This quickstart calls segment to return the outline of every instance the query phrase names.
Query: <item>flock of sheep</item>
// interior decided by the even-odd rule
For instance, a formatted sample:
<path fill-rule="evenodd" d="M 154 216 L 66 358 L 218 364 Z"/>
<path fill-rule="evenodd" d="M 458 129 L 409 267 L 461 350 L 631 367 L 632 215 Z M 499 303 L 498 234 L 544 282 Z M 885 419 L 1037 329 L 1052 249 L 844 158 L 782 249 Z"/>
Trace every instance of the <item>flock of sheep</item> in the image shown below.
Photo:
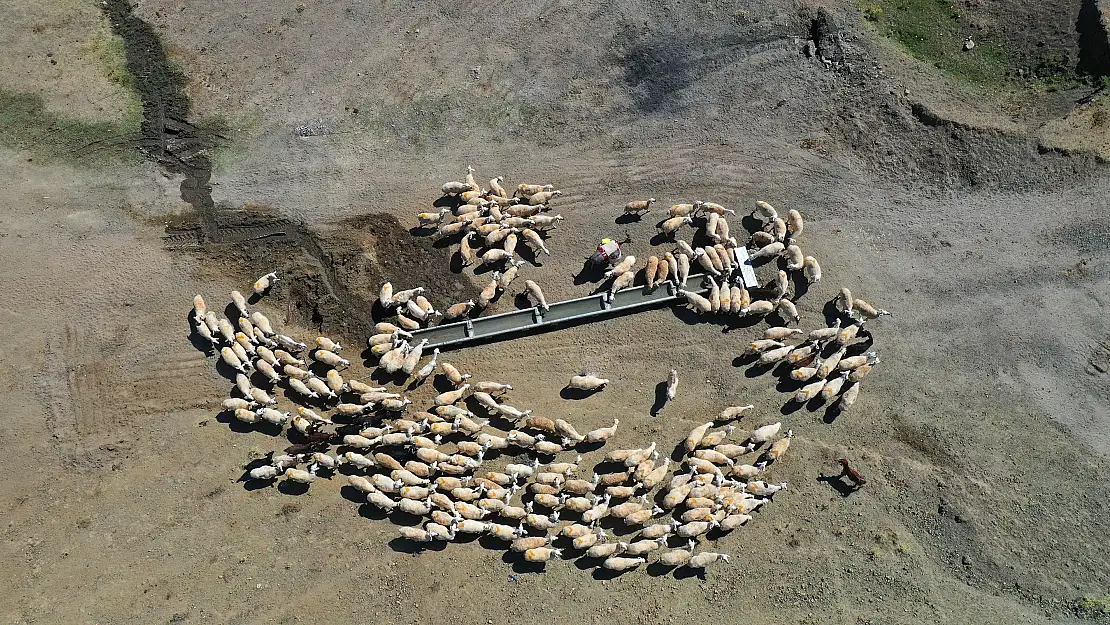
<path fill-rule="evenodd" d="M 364 494 L 368 505 L 427 518 L 422 527 L 401 526 L 401 538 L 416 542 L 449 541 L 461 534 L 483 534 L 502 540 L 526 562 L 545 562 L 562 554 L 556 539 L 610 570 L 623 571 L 644 563 L 657 550 L 660 565 L 703 568 L 728 556 L 710 551 L 694 552 L 695 540 L 713 530 L 729 532 L 751 520 L 751 513 L 787 484 L 772 484 L 761 479 L 768 465 L 786 453 L 792 433 L 779 438 L 780 422 L 757 428 L 736 444 L 727 441 L 734 427 L 712 431 L 713 421 L 696 428 L 687 436 L 682 470 L 672 477 L 670 459 L 659 462 L 656 447 L 610 450 L 587 479 L 580 452 L 594 451 L 615 436 L 620 422 L 582 433 L 563 418 L 550 419 L 513 406 L 504 401 L 511 385 L 488 381 L 474 382 L 434 354 L 422 367 L 416 348 L 405 354 L 401 382 L 421 383 L 437 371 L 452 388 L 435 396 L 426 412 L 411 410 L 410 399 L 341 374 L 351 363 L 337 354 L 343 346 L 326 337 L 315 337 L 312 347 L 276 332 L 262 312 L 248 310 L 241 293 L 231 293 L 240 314 L 238 331 L 209 309 L 202 295 L 193 299 L 196 331 L 219 349 L 223 362 L 236 371 L 235 390 L 222 406 L 239 422 L 289 427 L 290 439 L 299 441 L 249 470 L 250 480 L 285 480 L 306 485 L 343 471 L 349 486 Z M 609 380 L 581 374 L 570 379 L 569 386 L 586 390 L 602 390 Z M 603 522 L 639 532 L 632 540 L 609 540 Z M 724 409 L 717 421 L 727 424 L 752 409 L 752 405 Z M 288 401 L 301 404 L 293 413 L 277 409 L 279 385 Z M 494 463 L 501 454 L 527 455 L 529 462 Z M 278 277 L 271 273 L 254 285 L 261 295 Z M 507 433 L 490 426 L 492 418 L 509 425 Z M 574 461 L 557 461 L 557 455 L 575 452 Z M 688 547 L 668 548 L 676 538 Z M 746 464 L 744 455 L 759 454 Z M 489 417 L 481 420 L 471 408 Z"/>
<path fill-rule="evenodd" d="M 507 403 L 510 384 L 475 380 L 441 359 L 438 348 L 425 355 L 426 340 L 410 345 L 411 333 L 436 318 L 458 318 L 487 305 L 512 282 L 521 263 L 514 258 L 518 234 L 532 248 L 548 252 L 535 228 L 551 227 L 563 217 L 542 215 L 549 201 L 560 194 L 548 185 L 520 185 L 510 197 L 494 177 L 488 190 L 477 188 L 470 168 L 465 182 L 448 182 L 443 188 L 457 207 L 419 216 L 423 225 L 437 224 L 441 236 L 462 235 L 457 252 L 464 262 L 504 265 L 476 301 L 458 302 L 439 314 L 420 287 L 397 291 L 387 281 L 380 290 L 378 303 L 396 319 L 378 322 L 367 344 L 377 360 L 378 376 L 411 391 L 436 374 L 444 390 L 419 411 L 407 395 L 354 378 L 339 343 L 321 335 L 310 346 L 280 332 L 236 290 L 230 296 L 239 316 L 236 324 L 208 309 L 203 296 L 194 298 L 194 327 L 234 372 L 235 388 L 222 407 L 237 421 L 286 432 L 293 444 L 248 470 L 249 479 L 307 484 L 342 473 L 370 506 L 420 517 L 422 526 L 401 526 L 401 539 L 418 542 L 449 541 L 469 533 L 498 538 L 527 562 L 544 562 L 568 552 L 594 559 L 603 568 L 621 572 L 642 565 L 656 552 L 658 565 L 702 569 L 729 556 L 711 551 L 696 552 L 697 541 L 708 534 L 735 531 L 787 484 L 767 482 L 765 471 L 788 451 L 794 433 L 776 421 L 736 435 L 734 423 L 754 406 L 730 406 L 688 434 L 675 472 L 669 458 L 660 462 L 656 446 L 610 450 L 593 468 L 585 468 L 582 456 L 602 447 L 616 435 L 619 421 L 581 434 L 570 421 L 538 415 Z M 786 266 L 764 290 L 764 298 L 753 301 L 742 283 L 729 284 L 736 262 L 728 250 L 736 245 L 724 216 L 733 212 L 715 203 L 698 202 L 673 206 L 660 226 L 669 237 L 702 213 L 708 245 L 695 248 L 681 240 L 661 258 L 652 255 L 642 273 L 649 288 L 672 279 L 689 307 L 699 313 L 778 314 L 786 323 L 770 327 L 746 349 L 762 365 L 789 362 L 793 379 L 807 383 L 794 394 L 797 402 L 838 396 L 842 410 L 854 403 L 861 380 L 878 361 L 873 352 L 846 356 L 865 320 L 888 314 L 842 290 L 837 302 L 850 321 L 807 332 L 789 326 L 800 318 L 788 295 L 788 271 L 801 271 L 809 283 L 822 277 L 816 259 L 802 254 L 794 239 L 803 229 L 802 215 L 792 210 L 784 221 L 770 205 L 758 203 L 768 228 L 753 234 L 754 258 L 782 256 Z M 632 286 L 637 275 L 635 256 L 627 255 L 605 273 L 614 291 Z M 691 261 L 700 263 L 710 284 L 708 298 L 685 288 Z M 586 391 L 601 391 L 610 381 L 593 375 L 575 375 L 567 386 Z M 279 279 L 270 272 L 252 286 L 260 299 Z M 527 280 L 527 295 L 541 308 L 548 306 L 539 285 Z M 672 369 L 666 391 L 668 400 L 675 397 L 679 374 Z M 648 210 L 655 199 L 628 203 L 626 213 Z M 279 387 L 295 412 L 277 409 Z M 637 534 L 626 540 L 609 536 L 613 534 Z M 805 338 L 799 345 L 785 343 L 795 337 Z"/>

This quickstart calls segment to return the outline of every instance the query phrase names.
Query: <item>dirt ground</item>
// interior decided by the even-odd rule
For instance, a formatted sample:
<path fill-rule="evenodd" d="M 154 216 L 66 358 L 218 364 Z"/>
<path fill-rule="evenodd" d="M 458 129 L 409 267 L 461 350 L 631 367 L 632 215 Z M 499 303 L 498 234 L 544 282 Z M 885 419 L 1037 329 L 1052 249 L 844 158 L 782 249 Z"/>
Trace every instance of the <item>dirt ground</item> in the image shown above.
<path fill-rule="evenodd" d="M 1106 145 L 1108 129 L 1073 111 L 1092 88 L 991 99 L 904 56 L 874 34 L 851 7 L 831 4 L 850 69 L 832 69 L 803 53 L 818 6 L 774 0 L 738 5 L 728 2 L 288 3 L 143 0 L 131 15 L 157 35 L 189 99 L 186 139 L 119 158 L 40 158 L 36 151 L 0 145 L 0 288 L 7 296 L 0 308 L 1 454 L 0 623 L 670 623 L 688 619 L 796 623 L 1057 623 L 1110 618 L 1082 601 L 1110 594 L 1110 204 L 1110 172 L 1093 152 L 1042 145 L 1039 131 L 1087 133 L 1077 145 Z M 468 298 L 490 277 L 451 270 L 452 249 L 408 231 L 470 163 L 483 180 L 551 182 L 566 193 L 552 204 L 565 219 L 547 240 L 552 253 L 528 264 L 493 312 L 513 309 L 526 277 L 542 284 L 549 300 L 583 296 L 598 285 L 575 277 L 599 237 L 632 237 L 628 249 L 640 259 L 668 248 L 652 244 L 660 208 L 638 221 L 615 220 L 628 199 L 657 197 L 659 206 L 708 198 L 745 212 L 759 198 L 806 214 L 801 247 L 821 261 L 825 276 L 798 300 L 804 329 L 825 325 L 827 303 L 842 285 L 894 314 L 868 325 L 883 362 L 867 377 L 854 410 L 836 417 L 823 406 L 787 406 L 789 386 L 738 357 L 766 324 L 725 325 L 666 308 L 442 355 L 465 372 L 514 385 L 510 403 L 590 429 L 621 419 L 615 447 L 657 444 L 668 453 L 690 430 L 731 403 L 755 404 L 741 429 L 780 419 L 797 437 L 771 474 L 790 485 L 746 527 L 708 545 L 733 557 L 699 577 L 647 568 L 609 577 L 579 558 L 526 568 L 483 538 L 417 551 L 397 539 L 397 521 L 360 504 L 340 475 L 298 494 L 239 481 L 251 456 L 286 446 L 285 437 L 228 424 L 219 407 L 233 385 L 190 339 L 191 298 L 201 292 L 216 309 L 270 269 L 287 277 L 257 307 L 301 340 L 324 332 L 359 350 L 373 321 L 373 298 L 382 279 L 402 289 L 423 284 L 438 307 Z M 21 92 L 36 84 L 49 108 L 80 118 L 127 115 L 128 101 L 92 64 L 51 70 L 55 85 L 10 58 L 0 65 L 0 87 Z M 66 21 L 64 38 L 30 10 L 11 9 L 2 27 L 66 60 L 111 25 L 85 6 Z M 846 455 L 870 479 L 866 487 L 846 497 L 822 479 Z M 559 390 L 584 367 L 613 379 L 607 390 L 585 399 L 563 399 Z M 674 366 L 681 380 L 677 399 L 650 417 L 657 386 Z M 146 86 L 145 133 L 162 90 Z M 419 406 L 434 394 L 430 383 L 411 394 Z M 201 150 L 215 126 L 215 153 Z M 1079 9 L 1049 2 L 1044 11 Z"/>

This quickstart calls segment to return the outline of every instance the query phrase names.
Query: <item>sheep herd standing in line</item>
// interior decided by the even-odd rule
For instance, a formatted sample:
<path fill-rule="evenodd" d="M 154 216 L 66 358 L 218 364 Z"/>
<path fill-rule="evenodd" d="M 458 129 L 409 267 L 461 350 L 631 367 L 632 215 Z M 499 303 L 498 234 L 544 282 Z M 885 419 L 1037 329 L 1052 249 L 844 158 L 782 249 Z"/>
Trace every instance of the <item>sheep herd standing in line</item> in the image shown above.
<path fill-rule="evenodd" d="M 694 428 L 682 443 L 677 471 L 668 458 L 660 462 L 657 446 L 611 450 L 591 469 L 584 468 L 582 456 L 603 447 L 616 435 L 620 421 L 581 434 L 568 419 L 548 417 L 508 404 L 509 384 L 476 380 L 439 358 L 439 349 L 424 354 L 425 341 L 410 345 L 411 333 L 438 318 L 456 319 L 488 306 L 513 280 L 521 263 L 514 258 L 518 234 L 531 249 L 549 253 L 543 238 L 533 228 L 552 228 L 562 217 L 541 214 L 559 193 L 548 185 L 519 185 L 511 197 L 494 177 L 488 190 L 478 188 L 470 168 L 465 182 L 449 182 L 442 187 L 457 206 L 418 216 L 422 225 L 438 224 L 440 236 L 462 235 L 457 252 L 465 265 L 479 262 L 503 267 L 478 298 L 437 311 L 420 287 L 396 291 L 388 281 L 380 289 L 379 302 L 397 321 L 378 321 L 368 343 L 382 378 L 413 390 L 436 374 L 446 389 L 419 411 L 409 396 L 351 377 L 341 344 L 321 335 L 309 345 L 277 332 L 263 312 L 252 310 L 238 290 L 231 293 L 238 325 L 209 310 L 202 295 L 194 299 L 194 326 L 234 372 L 235 388 L 222 407 L 237 421 L 287 433 L 292 444 L 247 470 L 250 480 L 307 484 L 342 473 L 369 506 L 423 518 L 421 527 L 401 526 L 401 539 L 423 543 L 479 534 L 502 540 L 526 562 L 545 562 L 569 552 L 591 558 L 606 570 L 623 571 L 642 565 L 656 552 L 659 566 L 702 569 L 729 556 L 695 549 L 698 539 L 739 529 L 786 484 L 767 481 L 766 470 L 787 452 L 794 434 L 775 421 L 738 434 L 733 423 L 754 409 L 749 405 L 727 407 L 714 419 Z M 878 361 L 874 354 L 845 355 L 865 320 L 885 314 L 843 289 L 837 301 L 850 322 L 806 332 L 789 326 L 799 320 L 785 270 L 765 289 L 768 298 L 752 301 L 742 283 L 729 284 L 736 264 L 729 249 L 736 246 L 724 216 L 734 213 L 716 203 L 674 204 L 660 227 L 669 238 L 704 213 L 705 236 L 715 243 L 695 249 L 680 239 L 675 250 L 650 258 L 642 274 L 649 289 L 671 279 L 690 308 L 701 314 L 780 315 L 787 323 L 769 328 L 746 348 L 763 365 L 789 362 L 794 380 L 809 382 L 795 393 L 796 402 L 839 396 L 842 410 L 853 405 L 862 378 Z M 760 201 L 757 211 L 769 224 L 753 236 L 754 258 L 784 257 L 786 271 L 801 271 L 808 282 L 820 280 L 822 271 L 813 256 L 803 256 L 794 239 L 802 230 L 802 216 L 792 209 L 784 221 L 770 205 Z M 612 292 L 632 286 L 638 274 L 635 256 L 626 255 L 607 272 Z M 708 298 L 686 288 L 691 260 L 700 264 L 710 287 Z M 584 374 L 571 377 L 567 387 L 592 392 L 603 390 L 610 380 Z M 270 272 L 252 286 L 260 299 L 280 278 Z M 548 307 L 540 287 L 529 279 L 526 292 L 536 307 Z M 637 214 L 650 209 L 654 199 L 629 203 L 624 211 Z M 675 398 L 679 373 L 672 369 L 667 385 L 667 400 Z M 277 409 L 279 386 L 296 413 Z M 784 341 L 804 335 L 805 342 L 791 346 Z M 613 534 L 637 534 L 626 540 L 609 536 Z M 470 243 L 481 239 L 485 252 Z"/>

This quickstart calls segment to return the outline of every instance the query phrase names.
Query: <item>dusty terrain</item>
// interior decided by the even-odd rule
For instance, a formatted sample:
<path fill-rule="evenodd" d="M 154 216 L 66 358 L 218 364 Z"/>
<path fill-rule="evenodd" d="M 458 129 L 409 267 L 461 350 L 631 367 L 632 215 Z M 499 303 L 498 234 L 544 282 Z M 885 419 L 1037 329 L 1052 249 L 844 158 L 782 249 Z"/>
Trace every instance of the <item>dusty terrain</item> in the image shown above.
<path fill-rule="evenodd" d="M 18 38 L 0 66 L 2 92 L 38 96 L 26 119 L 1 115 L 0 335 L 3 339 L 0 504 L 0 621 L 15 623 L 427 623 L 669 623 L 687 619 L 797 623 L 1057 623 L 1108 617 L 1090 602 L 1110 593 L 1110 323 L 1110 175 L 1097 152 L 1109 144 L 1095 73 L 1051 91 L 1015 82 L 985 90 L 908 56 L 847 5 L 830 5 L 850 69 L 835 70 L 803 53 L 817 14 L 815 3 L 459 3 L 185 2 L 146 0 L 137 4 L 79 4 L 62 18 L 47 8 L 4 8 L 2 29 Z M 781 418 L 798 436 L 774 475 L 791 485 L 747 527 L 715 542 L 734 559 L 699 578 L 644 569 L 609 579 L 575 560 L 526 569 L 480 540 L 419 553 L 396 541 L 396 525 L 341 493 L 341 478 L 318 483 L 303 495 L 246 487 L 238 480 L 250 455 L 284 447 L 286 439 L 227 425 L 218 407 L 232 385 L 191 341 L 187 319 L 196 292 L 218 307 L 266 270 L 289 276 L 258 306 L 297 337 L 332 334 L 360 346 L 372 320 L 370 302 L 382 278 L 402 287 L 425 284 L 440 306 L 465 298 L 486 279 L 449 270 L 451 249 L 407 233 L 446 181 L 461 177 L 469 163 L 485 178 L 552 182 L 567 193 L 553 205 L 566 219 L 548 240 L 553 253 L 520 270 L 558 300 L 595 289 L 572 278 L 601 235 L 632 236 L 631 252 L 646 258 L 660 210 L 626 225 L 613 222 L 628 199 L 653 196 L 663 205 L 704 197 L 743 210 L 759 198 L 807 215 L 804 248 L 822 261 L 826 277 L 799 300 L 803 328 L 823 325 L 825 304 L 842 285 L 895 313 L 871 328 L 883 362 L 867 379 L 855 410 L 830 421 L 824 408 L 789 410 L 774 378 L 736 358 L 762 325 L 732 328 L 667 309 L 446 354 L 462 370 L 514 384 L 513 403 L 590 428 L 621 418 L 620 447 L 657 442 L 666 449 L 726 404 L 752 402 L 758 410 L 745 427 Z M 1076 2 L 1041 5 L 1051 55 L 1083 59 L 1080 37 L 1066 28 L 1088 5 Z M 584 400 L 561 399 L 559 389 L 585 365 L 614 379 L 608 390 Z M 847 498 L 818 478 L 848 455 L 871 481 Z M 656 386 L 674 366 L 682 376 L 679 397 L 651 418 Z M 977 14 L 987 29 L 1008 13 L 993 5 Z M 1013 42 L 1023 59 L 1037 55 L 1035 37 Z M 112 21 L 131 45 L 104 44 Z M 138 86 L 114 74 L 125 61 Z M 495 307 L 511 309 L 519 283 Z"/>

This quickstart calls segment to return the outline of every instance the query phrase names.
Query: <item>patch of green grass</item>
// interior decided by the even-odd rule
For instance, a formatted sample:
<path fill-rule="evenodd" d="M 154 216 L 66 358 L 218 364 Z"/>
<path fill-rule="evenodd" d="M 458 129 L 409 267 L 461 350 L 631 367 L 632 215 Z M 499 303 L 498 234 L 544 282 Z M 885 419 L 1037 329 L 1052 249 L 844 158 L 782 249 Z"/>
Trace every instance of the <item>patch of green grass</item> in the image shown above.
<path fill-rule="evenodd" d="M 874 25 L 880 34 L 898 43 L 913 57 L 930 64 L 952 77 L 987 88 L 1020 85 L 1046 91 L 1053 91 L 1075 85 L 1077 80 L 1064 59 L 1041 59 L 1032 64 L 1021 61 L 1000 44 L 979 32 L 970 22 L 959 6 L 949 0 L 855 0 L 866 20 Z M 964 49 L 965 38 L 972 36 L 975 46 L 969 50 Z M 1018 68 L 1027 70 L 1019 76 Z"/>
<path fill-rule="evenodd" d="M 1110 615 L 1110 593 L 1099 596 L 1092 596 L 1083 598 L 1077 601 L 1077 608 L 1080 613 L 1092 616 L 1105 616 Z"/>
<path fill-rule="evenodd" d="M 947 0 L 857 0 L 857 4 L 866 19 L 875 25 L 880 33 L 898 42 L 915 58 L 932 64 L 944 72 L 980 85 L 996 85 L 1005 80 L 1005 76 L 1012 71 L 1011 61 L 1000 46 L 988 40 L 977 40 L 973 50 L 964 50 L 965 37 L 977 34 L 956 6 Z"/>
<path fill-rule="evenodd" d="M 66 159 L 79 160 L 83 158 L 102 158 L 106 155 L 119 158 L 132 153 L 131 142 L 138 135 L 142 114 L 137 108 L 122 120 L 109 122 L 92 122 L 64 117 L 47 109 L 41 95 L 8 91 L 0 88 L 0 145 L 31 153 L 44 160 Z"/>

